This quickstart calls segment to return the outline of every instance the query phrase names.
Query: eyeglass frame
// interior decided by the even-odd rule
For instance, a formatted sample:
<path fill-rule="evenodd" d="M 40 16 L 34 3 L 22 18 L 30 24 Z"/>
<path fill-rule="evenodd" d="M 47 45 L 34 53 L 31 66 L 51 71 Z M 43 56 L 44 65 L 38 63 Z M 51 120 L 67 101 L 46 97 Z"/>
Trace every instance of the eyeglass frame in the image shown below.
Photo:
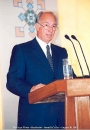
<path fill-rule="evenodd" d="M 54 32 L 55 31 L 58 29 L 57 25 L 53 25 L 55 26 L 55 30 L 54 27 L 49 25 L 50 24 L 44 23 L 48 25 L 49 26 L 45 26 L 39 23 L 38 24 L 40 25 L 46 29 L 46 30 L 50 28 L 51 26 Z M 46 27 L 48 28 L 45 28 Z"/>

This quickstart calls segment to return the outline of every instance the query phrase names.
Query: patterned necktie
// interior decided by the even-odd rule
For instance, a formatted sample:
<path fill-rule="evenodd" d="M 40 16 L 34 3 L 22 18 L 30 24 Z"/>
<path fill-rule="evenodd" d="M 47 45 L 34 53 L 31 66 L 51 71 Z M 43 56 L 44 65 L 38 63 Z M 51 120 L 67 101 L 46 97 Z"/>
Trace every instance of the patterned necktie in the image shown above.
<path fill-rule="evenodd" d="M 46 46 L 47 52 L 47 58 L 52 69 L 53 71 L 53 66 L 52 57 L 50 53 L 50 49 L 49 45 Z"/>

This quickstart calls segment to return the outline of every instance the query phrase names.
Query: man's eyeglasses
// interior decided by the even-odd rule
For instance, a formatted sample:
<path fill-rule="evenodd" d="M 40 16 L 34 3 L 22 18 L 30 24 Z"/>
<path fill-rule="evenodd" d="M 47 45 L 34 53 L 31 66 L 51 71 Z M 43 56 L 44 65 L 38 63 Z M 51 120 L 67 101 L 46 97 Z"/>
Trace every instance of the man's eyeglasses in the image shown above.
<path fill-rule="evenodd" d="M 43 29 L 49 30 L 50 28 L 51 27 L 55 32 L 57 29 L 57 25 L 50 26 L 50 25 L 46 23 L 43 25 L 39 23 L 37 24 L 39 24 L 43 27 L 45 28 Z"/>

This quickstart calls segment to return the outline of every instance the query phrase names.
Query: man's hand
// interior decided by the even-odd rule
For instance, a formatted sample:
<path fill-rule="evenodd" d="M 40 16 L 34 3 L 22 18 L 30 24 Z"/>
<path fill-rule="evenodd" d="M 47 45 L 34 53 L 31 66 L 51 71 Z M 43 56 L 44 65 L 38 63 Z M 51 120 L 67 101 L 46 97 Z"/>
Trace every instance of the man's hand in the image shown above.
<path fill-rule="evenodd" d="M 31 92 L 40 88 L 46 85 L 41 83 L 40 84 L 33 86 L 30 91 Z"/>

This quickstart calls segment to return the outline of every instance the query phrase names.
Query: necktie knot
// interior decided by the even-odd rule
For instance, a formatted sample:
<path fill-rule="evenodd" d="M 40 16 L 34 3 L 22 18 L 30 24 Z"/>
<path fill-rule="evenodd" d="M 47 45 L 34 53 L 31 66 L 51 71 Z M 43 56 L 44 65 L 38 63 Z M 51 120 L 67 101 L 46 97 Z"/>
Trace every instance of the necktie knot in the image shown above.
<path fill-rule="evenodd" d="M 50 50 L 50 49 L 49 45 L 46 46 L 47 50 L 51 51 Z"/>
<path fill-rule="evenodd" d="M 46 46 L 47 50 L 47 58 L 52 69 L 53 71 L 53 64 L 52 57 L 50 53 L 50 49 L 49 45 Z"/>

